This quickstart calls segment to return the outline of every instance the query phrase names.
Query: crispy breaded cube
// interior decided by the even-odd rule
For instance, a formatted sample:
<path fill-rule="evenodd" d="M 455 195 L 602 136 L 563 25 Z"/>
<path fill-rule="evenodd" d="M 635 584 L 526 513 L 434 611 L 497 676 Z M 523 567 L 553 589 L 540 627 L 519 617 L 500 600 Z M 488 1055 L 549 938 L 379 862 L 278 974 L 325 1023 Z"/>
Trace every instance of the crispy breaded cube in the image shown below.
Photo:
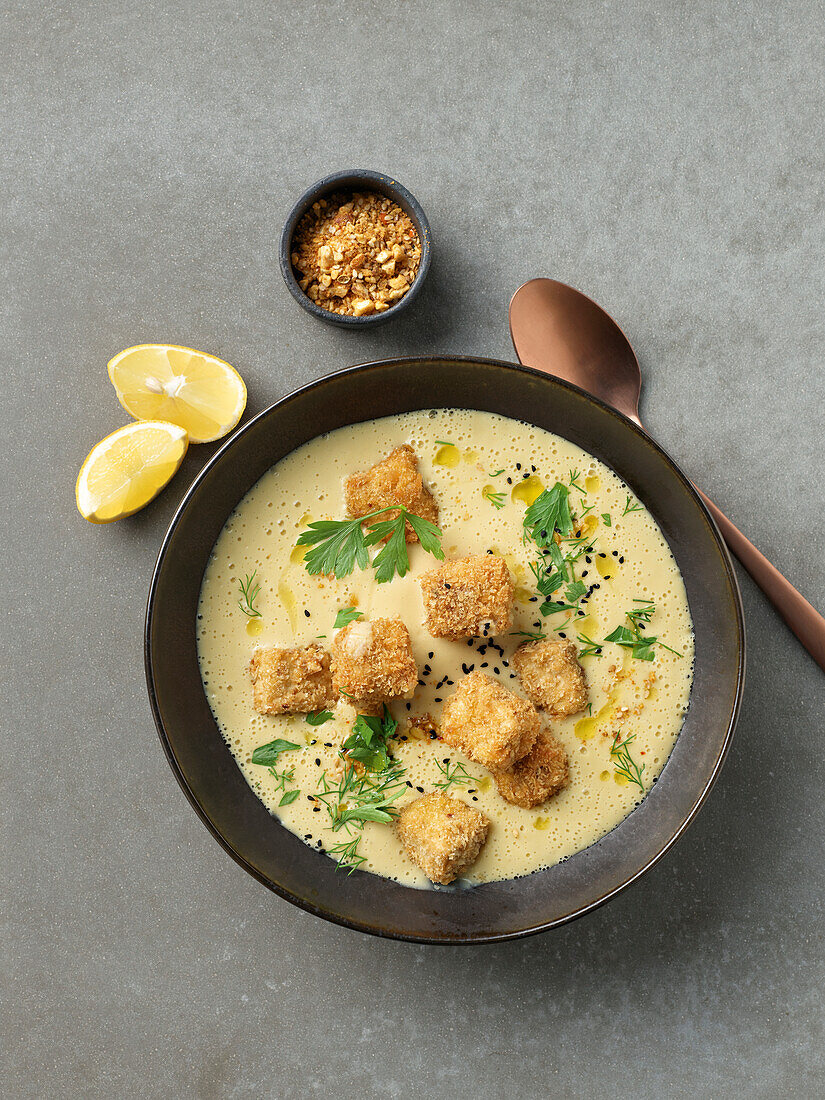
<path fill-rule="evenodd" d="M 253 707 L 261 714 L 281 714 L 306 713 L 322 709 L 335 700 L 330 669 L 330 654 L 320 646 L 314 643 L 306 647 L 288 648 L 274 646 L 255 649 L 249 664 L 249 669 L 253 685 Z"/>
<path fill-rule="evenodd" d="M 588 691 L 584 672 L 578 661 L 578 651 L 574 643 L 563 639 L 552 638 L 523 644 L 516 650 L 511 659 L 511 666 L 517 672 L 523 689 L 536 707 L 545 711 L 552 717 L 563 717 L 577 713 L 584 709 L 588 702 Z"/>
<path fill-rule="evenodd" d="M 332 668 L 333 686 L 336 693 L 345 692 L 360 707 L 362 713 L 369 713 L 363 708 L 379 706 L 386 700 L 411 694 L 418 683 L 418 671 L 413 655 L 409 632 L 400 618 L 380 618 L 370 621 L 363 619 L 352 621 L 339 631 L 332 645 Z"/>
<path fill-rule="evenodd" d="M 569 783 L 569 765 L 566 750 L 554 735 L 546 730 L 539 733 L 532 750 L 509 770 L 492 772 L 499 794 L 507 801 L 528 809 L 539 805 L 560 792 Z"/>
<path fill-rule="evenodd" d="M 420 867 L 432 882 L 448 885 L 476 860 L 487 838 L 490 822 L 481 812 L 441 792 L 434 792 L 409 803 L 400 813 L 397 824 L 397 830 L 403 846 L 410 859 Z"/>
<path fill-rule="evenodd" d="M 510 691 L 499 682 L 475 670 L 462 679 L 444 706 L 440 725 L 442 740 L 464 752 L 469 758 L 493 770 L 504 770 L 510 768 L 531 750 L 539 733 L 541 722 L 538 713 L 531 703 Z"/>
<path fill-rule="evenodd" d="M 421 576 L 420 583 L 424 603 L 427 629 L 435 637 L 455 639 L 504 633 L 511 628 L 514 587 L 505 560 L 494 555 L 477 555 L 468 557 L 447 560 Z"/>
<path fill-rule="evenodd" d="M 395 449 L 385 458 L 363 473 L 350 475 L 344 482 L 346 507 L 348 516 L 355 518 L 394 504 L 402 506 L 414 514 L 437 524 L 438 520 L 438 508 L 432 493 L 424 485 L 418 469 L 418 459 L 410 445 L 404 445 Z M 408 522 L 405 526 L 406 542 L 418 542 L 418 537 Z M 392 519 L 397 515 L 397 511 L 389 511 L 380 517 L 381 521 Z"/>

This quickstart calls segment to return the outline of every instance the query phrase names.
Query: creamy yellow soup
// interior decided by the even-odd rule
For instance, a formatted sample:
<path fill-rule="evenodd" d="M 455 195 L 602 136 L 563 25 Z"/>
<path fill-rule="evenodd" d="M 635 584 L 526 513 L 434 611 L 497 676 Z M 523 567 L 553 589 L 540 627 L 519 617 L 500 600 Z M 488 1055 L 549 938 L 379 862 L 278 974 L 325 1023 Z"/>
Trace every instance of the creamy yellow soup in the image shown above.
<path fill-rule="evenodd" d="M 312 727 L 302 715 L 267 717 L 255 712 L 247 664 L 256 646 L 332 645 L 337 610 L 353 606 L 369 618 L 400 616 L 409 630 L 422 685 L 410 701 L 394 700 L 390 707 L 399 724 L 391 755 L 404 766 L 406 787 L 398 808 L 445 780 L 443 769 L 462 764 L 471 780 L 448 791 L 490 818 L 489 839 L 459 886 L 512 878 L 552 865 L 589 845 L 620 823 L 644 796 L 668 758 L 683 721 L 692 682 L 693 648 L 692 624 L 683 581 L 662 532 L 628 487 L 599 460 L 561 437 L 525 423 L 481 411 L 435 409 L 374 420 L 323 435 L 298 448 L 266 473 L 236 507 L 218 538 L 203 578 L 197 625 L 199 660 L 206 695 L 228 746 L 252 789 L 283 825 L 323 853 L 356 836 L 333 830 L 326 809 L 314 799 L 322 776 L 340 771 L 339 746 L 351 731 L 354 711 L 344 698 L 326 724 Z M 309 575 L 296 539 L 312 520 L 344 518 L 343 478 L 363 470 L 405 442 L 415 449 L 423 479 L 436 497 L 447 557 L 493 552 L 505 557 L 516 588 L 513 631 L 540 632 L 601 642 L 601 652 L 580 657 L 589 687 L 589 710 L 561 720 L 545 720 L 570 754 L 570 785 L 546 803 L 530 811 L 504 801 L 486 770 L 408 722 L 429 713 L 437 722 L 445 699 L 472 666 L 524 695 L 508 659 L 525 638 L 514 633 L 492 639 L 504 654 L 479 639 L 470 642 L 435 639 L 426 632 L 418 577 L 437 563 L 417 544 L 409 546 L 410 572 L 378 585 L 370 568 L 339 579 Z M 573 623 L 565 611 L 542 618 L 530 566 L 537 548 L 523 538 L 525 509 L 538 493 L 557 481 L 569 485 L 572 510 L 584 517 L 593 551 L 575 562 L 576 577 L 595 587 Z M 417 888 L 431 885 L 404 852 L 393 825 L 374 822 L 357 831 L 360 868 Z M 652 661 L 637 659 L 630 648 L 603 641 L 645 599 L 656 606 L 644 633 L 658 637 Z M 255 748 L 278 737 L 302 746 L 281 754 L 276 770 L 292 772 L 286 785 L 250 759 Z M 254 603 L 261 618 L 248 618 L 239 606 L 241 582 L 254 571 L 261 588 Z M 642 786 L 628 780 L 615 747 L 625 741 Z M 286 790 L 300 791 L 287 805 L 280 805 Z"/>

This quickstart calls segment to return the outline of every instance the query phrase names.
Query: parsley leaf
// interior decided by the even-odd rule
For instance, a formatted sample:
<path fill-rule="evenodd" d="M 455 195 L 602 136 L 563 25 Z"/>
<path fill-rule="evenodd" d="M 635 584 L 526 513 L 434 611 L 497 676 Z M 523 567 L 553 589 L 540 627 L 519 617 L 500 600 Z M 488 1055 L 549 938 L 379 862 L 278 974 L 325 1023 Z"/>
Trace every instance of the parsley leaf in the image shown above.
<path fill-rule="evenodd" d="M 334 629 L 338 629 L 344 627 L 349 623 L 359 618 L 363 617 L 363 613 L 351 607 L 341 608 L 337 613 L 334 625 Z"/>
<path fill-rule="evenodd" d="M 283 739 L 276 739 L 276 740 L 256 748 L 252 755 L 252 763 L 258 764 L 264 766 L 273 766 L 282 752 L 297 749 L 301 746 Z"/>
<path fill-rule="evenodd" d="M 524 517 L 524 527 L 536 543 L 541 547 L 548 547 L 554 542 L 553 535 L 557 527 L 562 537 L 570 536 L 573 526 L 569 503 L 569 489 L 559 482 L 550 489 L 543 491 L 528 508 Z"/>
<path fill-rule="evenodd" d="M 285 806 L 290 804 L 298 798 L 300 794 L 300 789 L 294 789 L 284 793 L 279 802 L 279 806 Z"/>
<path fill-rule="evenodd" d="M 353 726 L 353 732 L 342 745 L 342 750 L 350 759 L 360 762 L 370 771 L 381 772 L 387 769 L 391 763 L 386 743 L 394 734 L 397 728 L 397 724 L 385 704 L 382 717 L 358 715 Z"/>
<path fill-rule="evenodd" d="M 350 575 L 356 562 L 361 569 L 367 568 L 369 560 L 365 538 L 361 525 L 363 521 L 359 518 L 352 520 L 336 521 L 332 520 L 316 521 L 309 524 L 309 528 L 298 537 L 297 544 L 312 546 L 304 558 L 305 567 L 310 574 L 331 574 L 339 578 Z"/>
<path fill-rule="evenodd" d="M 356 565 L 365 570 L 370 564 L 368 547 L 387 539 L 386 543 L 372 563 L 376 570 L 376 579 L 380 584 L 390 580 L 397 574 L 402 577 L 410 570 L 405 533 L 405 522 L 409 522 L 425 551 L 440 559 L 444 557 L 441 545 L 441 531 L 436 525 L 400 506 L 390 505 L 355 519 L 347 520 L 327 520 L 310 523 L 307 531 L 302 532 L 297 541 L 297 545 L 311 546 L 304 559 L 305 568 L 311 575 L 324 574 L 341 578 L 349 575 Z M 369 524 L 365 534 L 363 526 L 368 520 L 391 511 L 398 512 L 395 518 Z"/>
<path fill-rule="evenodd" d="M 610 528 L 612 525 L 612 521 L 610 513 L 602 513 L 601 517 L 605 526 Z"/>
<path fill-rule="evenodd" d="M 334 717 L 330 710 L 320 710 L 320 711 L 308 713 L 305 717 L 305 721 L 312 726 L 318 726 L 322 725 Z"/>

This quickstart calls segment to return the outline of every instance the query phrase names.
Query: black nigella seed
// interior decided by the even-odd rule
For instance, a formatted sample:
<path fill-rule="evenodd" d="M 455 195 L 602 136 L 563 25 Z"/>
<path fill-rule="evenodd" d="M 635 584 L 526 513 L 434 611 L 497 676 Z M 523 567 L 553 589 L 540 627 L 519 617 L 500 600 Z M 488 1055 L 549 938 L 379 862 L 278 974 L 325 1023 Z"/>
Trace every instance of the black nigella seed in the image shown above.
<path fill-rule="evenodd" d="M 467 640 L 467 646 L 472 648 L 474 644 L 474 640 L 472 638 Z"/>
<path fill-rule="evenodd" d="M 582 577 L 583 578 L 587 576 L 588 574 L 588 570 L 584 570 L 581 575 Z"/>
<path fill-rule="evenodd" d="M 559 632 L 559 636 L 562 638 L 566 639 L 566 634 L 563 632 Z"/>
<path fill-rule="evenodd" d="M 592 586 L 592 590 L 597 590 L 600 588 L 600 584 L 597 583 Z"/>
<path fill-rule="evenodd" d="M 404 705 L 406 705 L 406 709 L 408 712 L 411 708 L 411 704 L 412 703 L 408 702 Z"/>
<path fill-rule="evenodd" d="M 307 840 L 312 840 L 312 834 L 305 834 L 304 839 Z"/>
<path fill-rule="evenodd" d="M 428 737 L 432 740 L 437 739 L 437 733 L 433 731 L 431 731 Z"/>
<path fill-rule="evenodd" d="M 534 596 L 529 598 L 529 602 L 533 603 L 538 602 L 538 597 Z"/>
<path fill-rule="evenodd" d="M 608 574 L 604 576 L 604 578 L 606 581 L 610 579 L 611 579 L 611 575 Z"/>
<path fill-rule="evenodd" d="M 307 618 L 311 617 L 310 616 L 310 613 L 308 609 L 304 609 L 304 613 Z"/>
<path fill-rule="evenodd" d="M 607 556 L 605 553 L 601 552 L 597 555 L 601 558 L 606 558 Z"/>
<path fill-rule="evenodd" d="M 450 758 L 449 757 L 447 758 L 443 758 L 442 763 L 447 764 L 451 763 L 450 762 Z"/>
<path fill-rule="evenodd" d="M 448 686 L 454 686 L 454 681 L 450 679 L 449 678 L 446 682 Z"/>
<path fill-rule="evenodd" d="M 424 788 L 420 786 L 416 786 L 417 787 L 415 789 L 419 792 L 423 794 L 424 792 Z"/>
<path fill-rule="evenodd" d="M 523 479 L 527 479 L 530 476 L 528 472 L 526 472 L 522 474 Z"/>
<path fill-rule="evenodd" d="M 531 465 L 531 469 L 533 473 L 537 472 L 537 468 L 533 465 Z"/>
<path fill-rule="evenodd" d="M 512 485 L 512 478 L 509 477 L 506 479 L 508 484 Z"/>
<path fill-rule="evenodd" d="M 451 585 L 447 582 L 446 583 L 445 581 L 444 586 L 446 590 L 450 590 L 451 589 Z"/>
<path fill-rule="evenodd" d="M 320 812 L 320 807 L 318 806 L 314 806 L 313 808 L 313 812 Z"/>
<path fill-rule="evenodd" d="M 612 553 L 612 555 L 618 557 L 618 552 L 617 550 L 613 550 Z"/>
<path fill-rule="evenodd" d="M 428 655 L 428 657 L 431 661 L 434 657 L 434 652 L 429 652 Z"/>
<path fill-rule="evenodd" d="M 517 470 L 521 470 L 522 466 L 521 463 L 516 463 L 516 468 Z"/>
<path fill-rule="evenodd" d="M 472 800 L 474 801 L 478 801 L 478 799 L 476 795 L 472 796 Z"/>
<path fill-rule="evenodd" d="M 540 629 L 542 624 L 541 625 L 541 621 L 535 621 L 533 625 L 537 628 L 535 629 Z"/>
<path fill-rule="evenodd" d="M 585 561 L 587 564 L 591 564 L 592 562 L 591 558 L 590 557 L 586 555 L 585 557 Z"/>
<path fill-rule="evenodd" d="M 500 674 L 500 670 L 499 667 L 495 667 L 493 668 L 494 674 L 498 675 Z"/>
<path fill-rule="evenodd" d="M 407 781 L 405 781 L 407 786 L 411 788 L 412 788 L 413 785 L 412 784 L 408 779 Z"/>
<path fill-rule="evenodd" d="M 486 662 L 481 663 L 480 668 L 487 668 L 488 666 L 488 662 L 484 661 Z"/>
<path fill-rule="evenodd" d="M 321 766 L 321 762 L 320 758 L 316 758 L 315 762 L 317 766 Z"/>
<path fill-rule="evenodd" d="M 623 556 L 622 556 L 617 560 L 619 560 L 619 564 L 623 564 L 625 560 Z"/>
<path fill-rule="evenodd" d="M 435 697 L 434 700 L 434 702 L 438 703 L 442 702 L 442 698 L 440 697 Z"/>

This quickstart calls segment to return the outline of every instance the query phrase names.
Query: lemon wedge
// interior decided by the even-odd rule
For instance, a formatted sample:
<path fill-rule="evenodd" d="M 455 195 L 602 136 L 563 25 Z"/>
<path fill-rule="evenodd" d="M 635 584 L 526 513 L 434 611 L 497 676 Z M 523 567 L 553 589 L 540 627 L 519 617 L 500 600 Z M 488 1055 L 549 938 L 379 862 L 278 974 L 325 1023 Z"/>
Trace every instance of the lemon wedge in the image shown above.
<path fill-rule="evenodd" d="M 81 467 L 76 484 L 77 507 L 83 517 L 93 523 L 102 524 L 130 516 L 148 504 L 171 479 L 179 467 L 188 447 L 187 433 L 181 428 L 168 422 L 133 422 L 106 437 L 93 448 Z"/>
<path fill-rule="evenodd" d="M 237 371 L 223 360 L 185 347 L 157 344 L 145 344 L 125 349 L 108 363 L 109 376 L 121 404 L 137 420 L 164 420 L 185 429 L 191 442 L 200 443 L 214 441 L 224 436 L 237 425 L 245 409 L 247 398 L 246 386 Z"/>

